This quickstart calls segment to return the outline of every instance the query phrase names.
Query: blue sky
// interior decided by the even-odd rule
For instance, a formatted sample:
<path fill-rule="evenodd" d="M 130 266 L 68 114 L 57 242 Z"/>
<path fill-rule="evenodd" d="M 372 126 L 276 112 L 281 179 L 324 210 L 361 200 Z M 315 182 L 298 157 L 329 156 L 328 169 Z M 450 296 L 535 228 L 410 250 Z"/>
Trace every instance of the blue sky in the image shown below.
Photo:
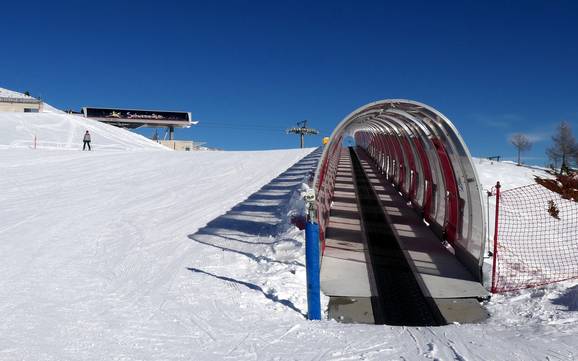
<path fill-rule="evenodd" d="M 387 98 L 408 98 L 429 104 L 448 116 L 460 131 L 475 156 L 500 155 L 512 158 L 516 153 L 506 139 L 514 132 L 527 132 L 537 142 L 527 156 L 529 162 L 544 164 L 544 150 L 557 123 L 567 119 L 578 133 L 578 3 L 573 1 L 465 1 L 445 2 L 423 1 L 325 1 L 154 1 L 124 2 L 107 0 L 96 2 L 8 2 L 2 4 L 3 44 L 0 51 L 0 87 L 29 92 L 62 109 L 79 109 L 84 105 L 190 111 L 201 124 L 186 130 L 177 130 L 177 138 L 208 142 L 212 146 L 230 150 L 290 148 L 298 146 L 298 137 L 285 134 L 283 130 L 304 119 L 323 132 L 319 137 L 308 137 L 305 145 L 316 146 L 350 111 L 369 102 Z"/>

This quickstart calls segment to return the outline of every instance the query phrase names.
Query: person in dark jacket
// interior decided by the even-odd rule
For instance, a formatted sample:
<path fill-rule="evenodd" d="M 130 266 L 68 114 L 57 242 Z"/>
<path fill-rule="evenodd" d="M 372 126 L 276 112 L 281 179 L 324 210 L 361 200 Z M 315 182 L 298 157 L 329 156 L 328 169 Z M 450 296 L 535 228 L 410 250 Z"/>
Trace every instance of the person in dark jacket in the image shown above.
<path fill-rule="evenodd" d="M 91 151 L 91 145 L 90 147 L 91 137 L 89 131 L 87 130 L 84 135 L 83 140 L 83 151 L 85 150 L 87 145 L 88 145 L 88 150 Z"/>

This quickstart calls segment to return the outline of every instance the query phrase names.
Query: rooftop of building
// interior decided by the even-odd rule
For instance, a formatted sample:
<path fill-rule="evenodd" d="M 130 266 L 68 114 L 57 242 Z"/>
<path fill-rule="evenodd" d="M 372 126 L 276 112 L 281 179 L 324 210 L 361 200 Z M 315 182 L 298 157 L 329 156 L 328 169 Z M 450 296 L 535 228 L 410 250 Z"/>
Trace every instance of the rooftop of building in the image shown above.
<path fill-rule="evenodd" d="M 26 102 L 37 103 L 41 101 L 31 96 L 18 92 L 3 88 L 0 87 L 0 102 Z"/>

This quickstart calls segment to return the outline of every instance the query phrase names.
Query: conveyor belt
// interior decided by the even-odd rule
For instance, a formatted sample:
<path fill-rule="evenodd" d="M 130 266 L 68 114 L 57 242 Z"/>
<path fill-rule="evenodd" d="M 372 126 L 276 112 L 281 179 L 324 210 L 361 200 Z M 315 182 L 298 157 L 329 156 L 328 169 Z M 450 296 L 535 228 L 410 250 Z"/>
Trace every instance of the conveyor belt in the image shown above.
<path fill-rule="evenodd" d="M 424 297 L 409 265 L 395 238 L 392 230 L 386 219 L 379 201 L 376 197 L 355 153 L 351 147 L 350 152 L 354 173 L 357 196 L 371 263 L 373 281 L 377 294 L 373 304 L 375 323 L 393 325 L 422 326 L 438 325 L 443 324 L 443 320 L 436 307 Z"/>

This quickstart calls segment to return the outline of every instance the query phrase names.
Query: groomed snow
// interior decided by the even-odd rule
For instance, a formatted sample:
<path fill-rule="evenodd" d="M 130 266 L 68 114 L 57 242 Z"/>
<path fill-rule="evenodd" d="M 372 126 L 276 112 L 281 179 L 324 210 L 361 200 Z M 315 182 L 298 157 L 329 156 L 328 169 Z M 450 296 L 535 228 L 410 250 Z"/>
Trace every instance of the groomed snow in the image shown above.
<path fill-rule="evenodd" d="M 578 358 L 578 282 L 571 282 L 494 297 L 487 306 L 492 316 L 485 324 L 436 327 L 401 327 L 339 324 L 333 321 L 310 322 L 303 319 L 306 312 L 303 233 L 288 223 L 289 213 L 299 210 L 298 191 L 315 164 L 310 150 L 187 153 L 147 151 L 72 152 L 23 149 L 0 150 L 0 360 L 423 360 L 570 360 Z M 532 182 L 524 168 L 497 163 L 478 167 L 483 184 L 491 184 L 498 178 Z"/>

